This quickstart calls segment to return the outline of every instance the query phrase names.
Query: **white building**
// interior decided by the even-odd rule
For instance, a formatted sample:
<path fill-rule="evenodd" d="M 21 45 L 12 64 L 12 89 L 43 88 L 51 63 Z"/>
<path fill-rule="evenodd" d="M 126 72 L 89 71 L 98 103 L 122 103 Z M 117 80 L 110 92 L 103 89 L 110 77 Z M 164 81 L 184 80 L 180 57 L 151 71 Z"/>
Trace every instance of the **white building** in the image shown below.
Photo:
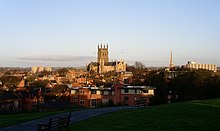
<path fill-rule="evenodd" d="M 38 72 L 43 72 L 44 71 L 44 67 L 43 66 L 39 66 L 38 68 Z"/>
<path fill-rule="evenodd" d="M 36 73 L 38 71 L 38 67 L 37 66 L 33 66 L 31 70 L 33 72 L 31 73 Z"/>
<path fill-rule="evenodd" d="M 33 74 L 34 73 L 45 71 L 51 72 L 52 70 L 52 68 L 48 66 L 47 67 L 41 66 L 33 66 L 31 70 Z"/>
<path fill-rule="evenodd" d="M 52 67 L 47 66 L 43 69 L 46 71 L 51 72 L 52 71 Z"/>
<path fill-rule="evenodd" d="M 186 68 L 195 69 L 203 69 L 210 70 L 214 72 L 218 71 L 217 70 L 217 65 L 215 64 L 200 64 L 193 61 L 188 61 L 187 65 L 186 63 Z"/>

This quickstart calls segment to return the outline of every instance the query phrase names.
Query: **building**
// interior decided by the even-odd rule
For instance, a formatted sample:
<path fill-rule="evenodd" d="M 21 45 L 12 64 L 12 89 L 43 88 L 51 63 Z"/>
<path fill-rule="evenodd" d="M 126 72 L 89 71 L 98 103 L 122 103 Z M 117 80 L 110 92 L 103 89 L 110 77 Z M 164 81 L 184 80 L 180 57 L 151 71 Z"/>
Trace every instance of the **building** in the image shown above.
<path fill-rule="evenodd" d="M 150 103 L 149 102 L 149 98 L 153 96 L 154 96 L 154 88 L 145 86 L 126 86 L 122 84 L 115 84 L 114 87 L 76 87 L 71 89 L 70 99 L 70 103 L 72 104 L 81 106 L 86 107 L 95 107 L 99 105 L 112 105 L 110 104 L 119 105 L 127 105 L 132 106 L 136 105 L 137 101 L 142 100 L 146 100 L 146 104 Z"/>
<path fill-rule="evenodd" d="M 31 70 L 32 73 L 34 73 L 46 71 L 51 72 L 52 70 L 52 68 L 48 66 L 44 67 L 45 66 L 33 66 Z"/>
<path fill-rule="evenodd" d="M 116 61 L 109 62 L 109 58 L 108 45 L 104 45 L 104 47 L 101 43 L 100 47 L 98 44 L 98 51 L 97 62 L 92 62 L 87 65 L 87 70 L 89 71 L 93 71 L 100 74 L 107 72 L 113 71 L 118 72 L 126 71 L 126 62 L 124 60 Z"/>
<path fill-rule="evenodd" d="M 200 64 L 193 61 L 188 61 L 188 62 L 185 67 L 191 69 L 204 69 L 209 70 L 215 72 L 217 71 L 217 65 L 215 64 Z"/>
<path fill-rule="evenodd" d="M 46 66 L 45 68 L 44 66 L 44 70 L 50 72 L 52 72 L 52 67 L 48 66 Z"/>
<path fill-rule="evenodd" d="M 15 92 L 3 91 L 5 92 L 0 92 L 0 114 L 3 113 L 3 114 L 9 112 L 7 113 L 21 111 L 22 109 L 22 98 Z"/>
<path fill-rule="evenodd" d="M 83 69 L 69 69 L 66 74 L 66 79 L 67 77 L 68 81 L 72 82 L 76 82 L 78 78 L 83 78 L 85 75 L 86 77 L 87 71 Z"/>
<path fill-rule="evenodd" d="M 33 66 L 31 69 L 31 72 L 34 73 L 38 72 L 38 67 L 37 66 Z"/>
<path fill-rule="evenodd" d="M 42 66 L 39 66 L 38 68 L 38 72 L 42 72 L 46 69 Z"/>

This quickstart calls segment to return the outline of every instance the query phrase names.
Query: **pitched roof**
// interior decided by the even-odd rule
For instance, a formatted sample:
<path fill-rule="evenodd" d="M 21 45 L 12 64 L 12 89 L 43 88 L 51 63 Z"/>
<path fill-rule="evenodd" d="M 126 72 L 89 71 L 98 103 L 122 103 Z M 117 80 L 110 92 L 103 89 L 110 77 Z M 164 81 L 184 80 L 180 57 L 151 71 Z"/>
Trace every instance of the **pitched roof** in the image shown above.
<path fill-rule="evenodd" d="M 116 66 L 116 62 L 106 62 L 105 61 L 104 66 Z M 98 66 L 101 65 L 97 62 L 91 62 L 90 64 L 94 66 Z"/>
<path fill-rule="evenodd" d="M 100 64 L 97 62 L 92 62 L 89 64 L 95 65 L 93 66 L 98 66 Z"/>
<path fill-rule="evenodd" d="M 115 66 L 116 64 L 116 62 L 105 62 L 104 65 L 107 66 Z"/>

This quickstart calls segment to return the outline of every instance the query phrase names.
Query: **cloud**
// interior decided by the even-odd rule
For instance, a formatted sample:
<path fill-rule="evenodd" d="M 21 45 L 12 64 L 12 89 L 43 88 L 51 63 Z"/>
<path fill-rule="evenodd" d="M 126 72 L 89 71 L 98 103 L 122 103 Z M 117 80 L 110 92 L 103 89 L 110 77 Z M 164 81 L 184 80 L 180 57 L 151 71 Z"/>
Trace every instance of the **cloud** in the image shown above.
<path fill-rule="evenodd" d="M 48 55 L 46 56 L 32 56 L 20 57 L 16 58 L 17 60 L 32 61 L 52 61 L 56 62 L 63 61 L 90 61 L 95 59 L 95 57 L 93 56 L 76 56 L 60 55 Z"/>
<path fill-rule="evenodd" d="M 166 61 L 152 60 L 127 60 L 127 63 L 130 65 L 134 65 L 136 61 L 142 62 L 144 65 L 148 67 L 149 66 L 158 66 L 158 65 L 162 66 L 166 66 L 168 62 Z"/>

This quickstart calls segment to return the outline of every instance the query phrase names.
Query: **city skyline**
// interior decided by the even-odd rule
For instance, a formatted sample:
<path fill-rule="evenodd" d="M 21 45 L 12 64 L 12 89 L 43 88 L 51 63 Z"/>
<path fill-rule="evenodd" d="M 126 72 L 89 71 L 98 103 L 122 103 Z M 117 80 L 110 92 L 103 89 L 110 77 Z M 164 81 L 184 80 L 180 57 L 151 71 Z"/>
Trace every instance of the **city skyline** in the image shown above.
<path fill-rule="evenodd" d="M 17 1 L 13 0 L 11 1 L 0 1 L 0 16 L 2 19 L 0 22 L 0 44 L 1 42 L 0 63 L 0 67 L 29 67 L 38 65 L 59 67 L 62 66 L 84 66 L 90 62 L 96 60 L 97 54 L 97 45 L 103 43 L 108 43 L 109 47 L 109 60 L 120 60 L 122 57 L 128 64 L 132 65 L 135 61 L 139 61 L 148 66 L 169 66 L 170 52 L 172 47 L 173 64 L 177 65 L 183 65 L 191 60 L 200 63 L 211 63 L 220 65 L 219 56 L 220 40 L 219 36 L 220 32 L 220 15 L 220 1 L 214 0 L 209 1 L 201 0 L 189 1 L 191 0 L 179 1 L 170 0 L 166 1 L 136 1 L 126 0 L 118 1 L 114 0 L 110 1 L 102 1 L 98 0 L 90 1 L 58 1 L 54 0 L 42 1 Z"/>

